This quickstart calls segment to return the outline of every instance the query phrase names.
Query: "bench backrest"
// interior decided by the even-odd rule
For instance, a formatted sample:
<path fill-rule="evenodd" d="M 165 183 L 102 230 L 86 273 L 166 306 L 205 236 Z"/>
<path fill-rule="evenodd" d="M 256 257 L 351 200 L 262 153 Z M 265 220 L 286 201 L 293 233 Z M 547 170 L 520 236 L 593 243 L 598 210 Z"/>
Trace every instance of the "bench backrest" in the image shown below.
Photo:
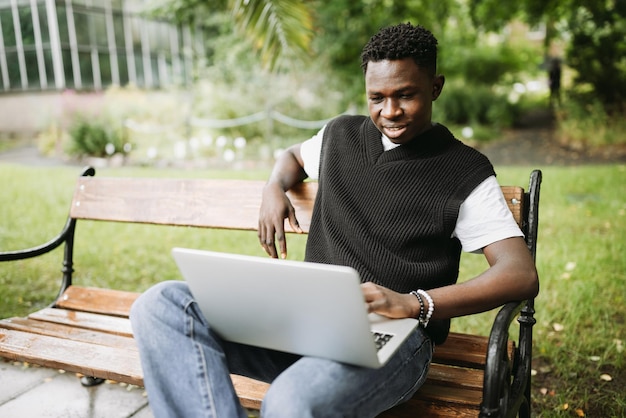
<path fill-rule="evenodd" d="M 246 180 L 201 179 L 131 178 L 97 178 L 93 168 L 88 167 L 78 179 L 67 224 L 59 236 L 48 243 L 31 251 L 29 256 L 35 256 L 65 243 L 65 254 L 63 264 L 63 279 L 59 296 L 72 284 L 74 230 L 77 219 L 109 221 L 241 230 L 256 230 L 258 226 L 258 216 L 264 181 Z M 520 186 L 503 186 L 502 190 L 509 208 L 525 235 L 528 247 L 535 258 L 538 218 L 539 186 L 541 182 L 541 171 L 532 171 L 528 193 Z M 317 189 L 317 182 L 305 182 L 288 192 L 303 231 L 308 232 Z M 286 232 L 294 232 L 286 222 Z M 12 254 L 6 254 L 5 259 L 11 259 Z"/>
<path fill-rule="evenodd" d="M 80 177 L 77 183 L 70 214 L 71 218 L 169 225 L 248 230 L 256 230 L 258 225 L 258 216 L 264 182 L 251 180 L 178 179 L 146 178 L 112 178 Z M 306 182 L 288 192 L 302 229 L 308 231 L 318 183 Z M 519 225 L 523 226 L 524 201 L 524 189 L 516 186 L 504 186 L 502 189 L 509 207 Z M 293 232 L 287 223 L 286 227 L 288 231 Z"/>

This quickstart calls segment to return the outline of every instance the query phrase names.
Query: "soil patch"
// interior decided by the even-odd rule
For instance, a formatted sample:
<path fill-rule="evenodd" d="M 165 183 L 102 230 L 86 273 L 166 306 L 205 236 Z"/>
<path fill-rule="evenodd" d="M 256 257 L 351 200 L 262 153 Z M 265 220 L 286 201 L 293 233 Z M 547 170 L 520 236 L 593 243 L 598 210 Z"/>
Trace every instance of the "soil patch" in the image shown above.
<path fill-rule="evenodd" d="M 552 165 L 570 166 L 588 164 L 605 164 L 626 163 L 626 145 L 619 145 L 594 148 L 587 148 L 580 146 L 575 147 L 560 143 L 555 132 L 554 120 L 549 110 L 541 110 L 530 113 L 520 120 L 516 128 L 505 131 L 501 139 L 485 143 L 479 143 L 474 146 L 486 155 L 495 166 L 510 165 L 535 165 L 539 166 Z"/>

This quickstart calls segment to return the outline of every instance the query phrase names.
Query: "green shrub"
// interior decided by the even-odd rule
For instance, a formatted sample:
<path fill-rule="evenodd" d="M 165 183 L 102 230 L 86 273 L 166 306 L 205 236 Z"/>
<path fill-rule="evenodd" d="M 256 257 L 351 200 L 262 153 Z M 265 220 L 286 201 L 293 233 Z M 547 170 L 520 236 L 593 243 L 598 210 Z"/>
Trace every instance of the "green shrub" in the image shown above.
<path fill-rule="evenodd" d="M 469 44 L 467 40 L 457 39 L 446 40 L 445 45 L 441 49 L 440 67 L 442 73 L 452 80 L 464 80 L 472 85 L 480 84 L 487 86 L 492 86 L 509 82 L 511 78 L 523 73 L 537 75 L 543 58 L 540 51 L 535 45 L 523 43 L 514 44 L 507 42 L 494 44 L 487 39 L 481 38 Z"/>
<path fill-rule="evenodd" d="M 116 129 L 115 125 L 110 123 L 103 119 L 97 120 L 89 120 L 84 117 L 77 117 L 69 129 L 69 133 L 71 139 L 67 150 L 70 155 L 79 156 L 84 156 L 103 157 L 117 153 L 126 153 L 130 151 L 127 145 L 126 135 L 123 129 L 120 127 Z"/>
<path fill-rule="evenodd" d="M 496 92 L 493 88 L 483 85 L 470 86 L 466 84 L 458 84 L 446 85 L 443 93 L 436 103 L 434 110 L 434 118 L 448 124 L 469 124 L 492 125 L 499 128 L 511 126 L 516 116 L 516 107 L 508 101 L 507 96 Z"/>
<path fill-rule="evenodd" d="M 621 113 L 609 114 L 601 103 L 597 99 L 587 100 L 570 97 L 563 101 L 556 113 L 558 125 L 558 138 L 563 143 L 575 147 L 591 147 L 626 144 L 626 121 Z"/>

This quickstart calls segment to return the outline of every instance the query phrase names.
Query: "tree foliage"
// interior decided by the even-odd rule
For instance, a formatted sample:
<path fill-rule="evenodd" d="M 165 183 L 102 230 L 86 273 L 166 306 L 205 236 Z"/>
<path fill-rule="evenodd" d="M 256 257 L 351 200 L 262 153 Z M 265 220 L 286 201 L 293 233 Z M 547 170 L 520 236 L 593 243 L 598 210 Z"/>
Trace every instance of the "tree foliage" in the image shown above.
<path fill-rule="evenodd" d="M 453 13 L 457 0 L 440 0 L 436 2 L 426 2 L 414 0 L 387 0 L 383 1 L 369 0 L 340 0 L 330 1 L 318 0 L 312 4 L 315 11 L 317 32 L 313 45 L 317 55 L 322 55 L 328 58 L 336 83 L 341 85 L 347 96 L 354 98 L 363 94 L 363 83 L 360 66 L 360 55 L 362 48 L 369 38 L 381 28 L 390 25 L 409 21 L 414 24 L 421 24 L 436 33 L 441 33 L 449 16 Z"/>
<path fill-rule="evenodd" d="M 242 39 L 246 39 L 259 53 L 262 61 L 268 69 L 275 70 L 280 60 L 290 58 L 307 55 L 310 51 L 310 47 L 313 34 L 312 28 L 313 22 L 311 8 L 304 2 L 300 0 L 213 0 L 209 2 L 201 0 L 159 0 L 151 9 L 151 13 L 181 22 L 196 24 L 207 29 L 209 33 L 217 34 L 220 28 L 215 28 L 215 16 L 229 11 L 235 26 Z"/>
<path fill-rule="evenodd" d="M 521 19 L 532 26 L 543 24 L 546 29 L 546 54 L 550 41 L 559 37 L 566 39 L 569 44 L 566 57 L 568 66 L 576 71 L 576 86 L 590 86 L 596 97 L 609 108 L 623 104 L 626 92 L 626 0 L 521 0 L 503 5 L 500 0 L 439 0 L 435 3 L 416 0 L 357 0 L 214 0 L 210 2 L 199 0 L 160 0 L 155 8 L 159 13 L 181 20 L 203 24 L 220 12 L 229 12 L 238 34 L 243 35 L 260 55 L 267 68 L 277 70 L 291 58 L 309 56 L 324 57 L 332 71 L 332 79 L 345 90 L 347 97 L 354 97 L 362 88 L 362 79 L 355 76 L 359 71 L 359 55 L 363 44 L 381 27 L 405 21 L 422 24 L 430 29 L 446 42 L 441 48 L 444 56 L 447 50 L 458 52 L 458 46 L 448 46 L 447 31 L 460 23 L 467 29 L 465 39 L 456 39 L 464 48 L 472 42 L 471 35 L 478 30 L 500 32 L 514 19 Z M 481 76 L 488 79 L 489 72 L 507 72 L 504 60 L 492 62 L 491 70 L 483 66 L 487 72 Z M 461 64 L 473 66 L 471 57 L 466 57 L 469 61 Z M 502 52 L 510 58 L 509 49 Z M 466 24 L 469 16 L 471 27 Z"/>
<path fill-rule="evenodd" d="M 274 0 L 232 0 L 229 2 L 238 30 L 246 34 L 254 43 L 255 48 L 260 51 L 262 60 L 271 68 L 275 68 L 277 63 L 280 58 L 309 52 L 312 35 L 312 18 L 310 10 L 305 3 L 298 1 Z"/>
<path fill-rule="evenodd" d="M 570 27 L 572 37 L 568 52 L 568 64 L 577 70 L 576 79 L 578 83 L 587 83 L 593 86 L 594 92 L 600 100 L 609 110 L 616 111 L 626 110 L 624 106 L 626 99 L 626 2 L 622 1 L 588 1 L 586 5 L 576 8 L 571 18 Z"/>
<path fill-rule="evenodd" d="M 470 17 L 467 1 L 458 0 L 442 0 L 428 4 L 420 0 L 335 0 L 331 2 L 320 0 L 219 0 L 215 3 L 203 3 L 196 0 L 164 0 L 159 10 L 171 17 L 190 20 L 203 25 L 206 34 L 203 46 L 207 53 L 207 66 L 203 66 L 201 78 L 216 84 L 224 83 L 247 97 L 252 97 L 243 85 L 267 88 L 285 80 L 280 73 L 289 72 L 291 77 L 301 78 L 302 85 L 313 94 L 328 101 L 326 108 L 361 108 L 366 104 L 360 63 L 360 55 L 363 45 L 382 27 L 407 21 L 430 29 L 440 41 L 439 70 L 450 78 L 446 88 L 451 98 L 463 99 L 459 104 L 454 100 L 440 100 L 438 107 L 449 123 L 508 121 L 511 117 L 496 116 L 495 108 L 508 111 L 508 107 L 500 105 L 514 81 L 510 74 L 538 68 L 540 58 L 536 51 L 530 53 L 522 47 L 502 42 L 496 45 L 483 42 L 485 37 L 476 30 Z M 254 49 L 269 63 L 275 74 L 259 74 Z M 265 107 L 274 107 L 279 94 L 264 95 Z M 299 60 L 295 57 L 314 57 L 314 59 Z M 241 42 L 243 34 L 250 42 Z"/>
<path fill-rule="evenodd" d="M 470 0 L 471 15 L 476 25 L 489 30 L 499 30 L 513 17 L 519 18 L 533 25 L 544 23 L 546 28 L 546 47 L 553 38 L 560 36 L 569 40 L 566 59 L 568 66 L 576 71 L 575 81 L 578 87 L 591 86 L 592 92 L 609 110 L 619 110 L 623 108 L 626 95 L 626 2 L 622 0 L 522 0 L 508 4 L 505 9 L 499 0 Z"/>

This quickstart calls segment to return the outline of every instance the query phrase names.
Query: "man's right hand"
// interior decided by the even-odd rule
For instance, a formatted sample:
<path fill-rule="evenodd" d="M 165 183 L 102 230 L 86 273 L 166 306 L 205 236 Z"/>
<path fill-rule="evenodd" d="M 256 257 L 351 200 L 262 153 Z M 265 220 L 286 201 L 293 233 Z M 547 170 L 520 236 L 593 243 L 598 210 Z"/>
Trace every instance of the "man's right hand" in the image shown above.
<path fill-rule="evenodd" d="M 287 246 L 284 225 L 284 218 L 288 219 L 292 228 L 299 233 L 303 233 L 296 217 L 295 210 L 285 192 L 279 184 L 270 182 L 264 187 L 259 215 L 258 236 L 260 244 L 271 257 L 278 258 L 277 243 L 281 258 L 287 258 Z"/>

